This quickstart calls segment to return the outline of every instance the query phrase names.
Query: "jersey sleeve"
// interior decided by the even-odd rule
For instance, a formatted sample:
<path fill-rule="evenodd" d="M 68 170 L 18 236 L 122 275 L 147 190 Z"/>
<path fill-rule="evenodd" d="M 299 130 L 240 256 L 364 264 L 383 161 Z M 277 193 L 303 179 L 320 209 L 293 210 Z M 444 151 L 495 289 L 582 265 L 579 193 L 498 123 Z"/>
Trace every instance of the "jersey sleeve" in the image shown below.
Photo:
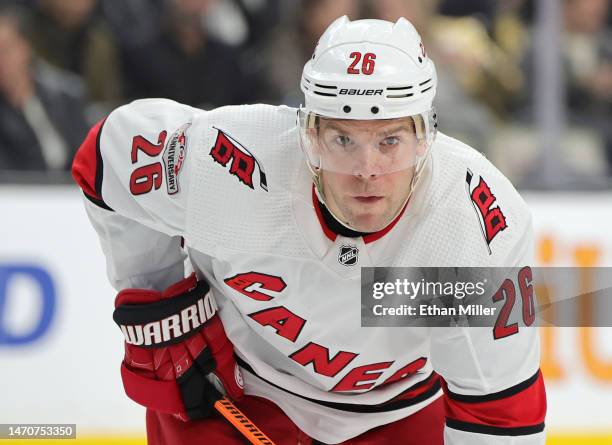
<path fill-rule="evenodd" d="M 185 255 L 181 246 L 186 224 L 186 207 L 191 166 L 189 160 L 194 154 L 195 137 L 190 132 L 195 119 L 204 112 L 169 100 L 149 99 L 136 101 L 117 109 L 91 129 L 79 149 L 73 163 L 72 174 L 85 196 L 87 213 L 99 237 L 107 262 L 107 272 L 112 285 L 118 289 L 132 287 L 161 289 L 183 278 Z"/>
<path fill-rule="evenodd" d="M 546 397 L 543 379 L 539 368 L 540 358 L 538 328 L 521 326 L 516 332 L 503 336 L 495 335 L 494 327 L 457 327 L 433 329 L 431 349 L 434 369 L 441 375 L 444 393 L 446 418 L 445 433 L 445 445 L 541 445 L 545 444 L 544 421 L 546 410 Z M 522 270 L 532 262 L 533 236 L 529 213 L 525 211 L 526 223 L 521 235 L 502 263 L 516 270 Z M 520 302 L 521 298 L 517 296 L 516 301 Z"/>

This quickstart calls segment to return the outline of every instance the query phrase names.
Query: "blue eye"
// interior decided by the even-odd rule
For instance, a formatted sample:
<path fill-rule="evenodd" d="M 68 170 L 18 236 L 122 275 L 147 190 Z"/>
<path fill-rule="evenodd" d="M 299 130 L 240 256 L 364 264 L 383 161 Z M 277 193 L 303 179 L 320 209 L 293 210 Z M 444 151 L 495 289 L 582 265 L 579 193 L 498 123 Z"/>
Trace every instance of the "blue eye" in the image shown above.
<path fill-rule="evenodd" d="M 348 136 L 344 135 L 340 135 L 335 138 L 335 142 L 339 145 L 343 146 L 343 147 L 347 146 L 350 142 L 350 138 Z"/>
<path fill-rule="evenodd" d="M 381 145 L 386 146 L 391 146 L 399 144 L 400 140 L 399 137 L 395 136 L 389 136 L 391 137 L 386 137 L 381 143 Z"/>

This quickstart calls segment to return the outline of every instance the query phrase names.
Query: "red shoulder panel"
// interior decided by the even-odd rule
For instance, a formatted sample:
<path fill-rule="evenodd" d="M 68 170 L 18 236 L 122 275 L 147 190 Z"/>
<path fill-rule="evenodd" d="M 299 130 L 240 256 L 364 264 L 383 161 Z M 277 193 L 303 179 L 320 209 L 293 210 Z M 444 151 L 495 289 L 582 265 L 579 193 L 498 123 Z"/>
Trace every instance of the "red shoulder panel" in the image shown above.
<path fill-rule="evenodd" d="M 104 121 L 103 119 L 93 126 L 79 148 L 73 161 L 72 168 L 72 176 L 75 181 L 87 196 L 96 200 L 102 201 L 101 192 L 103 169 L 102 160 L 100 150 L 100 136 Z"/>

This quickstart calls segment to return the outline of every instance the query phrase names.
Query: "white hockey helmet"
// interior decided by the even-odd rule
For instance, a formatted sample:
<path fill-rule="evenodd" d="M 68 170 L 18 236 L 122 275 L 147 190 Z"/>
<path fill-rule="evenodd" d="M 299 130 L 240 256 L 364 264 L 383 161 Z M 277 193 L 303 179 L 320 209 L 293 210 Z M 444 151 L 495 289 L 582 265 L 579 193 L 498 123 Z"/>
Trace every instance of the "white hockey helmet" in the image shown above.
<path fill-rule="evenodd" d="M 419 34 L 410 22 L 401 17 L 396 23 L 372 19 L 351 21 L 344 16 L 335 20 L 321 36 L 311 59 L 305 64 L 301 80 L 301 89 L 305 96 L 305 106 L 299 110 L 300 143 L 312 171 L 319 198 L 324 201 L 324 194 L 319 180 L 321 172 L 327 169 L 348 174 L 354 174 L 354 162 L 350 161 L 351 153 L 357 153 L 361 148 L 387 149 L 378 145 L 379 136 L 374 134 L 359 134 L 351 140 L 351 150 L 346 150 L 345 141 L 341 139 L 343 149 L 338 149 L 337 136 L 326 139 L 322 132 L 322 122 L 354 120 L 379 120 L 403 118 L 411 138 L 403 137 L 402 150 L 386 153 L 376 173 L 383 174 L 414 167 L 415 171 L 408 197 L 415 185 L 436 134 L 436 116 L 433 105 L 437 84 L 436 70 L 433 62 L 428 57 Z"/>
<path fill-rule="evenodd" d="M 305 110 L 324 116 L 345 119 L 385 119 L 416 115 L 429 112 L 436 92 L 437 82 L 435 66 L 427 56 L 422 40 L 413 25 L 404 18 L 400 18 L 395 24 L 387 21 L 373 19 L 350 21 L 346 15 L 335 20 L 321 36 L 311 59 L 305 64 L 301 80 L 301 89 L 305 96 Z"/>

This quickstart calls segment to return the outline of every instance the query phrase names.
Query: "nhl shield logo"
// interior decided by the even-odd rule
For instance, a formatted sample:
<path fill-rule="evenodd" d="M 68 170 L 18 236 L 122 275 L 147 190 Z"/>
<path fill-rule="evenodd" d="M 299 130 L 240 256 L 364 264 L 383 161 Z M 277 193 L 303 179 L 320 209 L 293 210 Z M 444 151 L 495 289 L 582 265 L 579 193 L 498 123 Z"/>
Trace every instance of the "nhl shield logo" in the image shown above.
<path fill-rule="evenodd" d="M 355 265 L 358 261 L 358 249 L 356 246 L 346 245 L 341 245 L 338 258 L 339 263 L 346 266 L 350 266 Z"/>

